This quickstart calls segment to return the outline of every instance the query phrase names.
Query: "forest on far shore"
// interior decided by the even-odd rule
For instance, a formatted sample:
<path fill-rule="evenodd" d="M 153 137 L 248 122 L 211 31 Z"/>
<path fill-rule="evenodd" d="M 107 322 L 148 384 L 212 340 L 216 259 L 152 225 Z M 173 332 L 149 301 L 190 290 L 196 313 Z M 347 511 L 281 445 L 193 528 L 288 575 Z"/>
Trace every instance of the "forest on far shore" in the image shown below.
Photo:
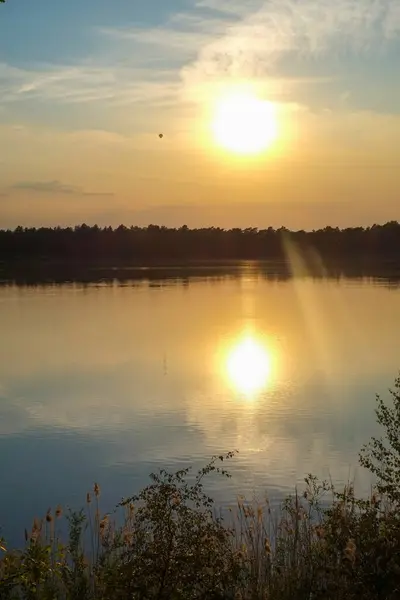
<path fill-rule="evenodd" d="M 286 260 L 291 249 L 319 257 L 327 262 L 349 260 L 388 260 L 396 262 L 400 259 L 400 223 L 392 221 L 385 224 L 368 227 L 339 228 L 327 227 L 323 229 L 308 231 L 291 231 L 283 227 L 276 229 L 270 227 L 266 229 L 248 228 L 225 229 L 216 227 L 190 229 L 185 225 L 179 228 L 151 225 L 144 227 L 121 225 L 117 228 L 82 225 L 71 227 L 55 227 L 25 228 L 20 226 L 13 230 L 0 230 L 0 262 L 4 264 L 19 262 L 45 262 L 99 264 L 116 264 L 167 263 L 173 261 L 187 262 L 193 261 L 268 260 Z"/>

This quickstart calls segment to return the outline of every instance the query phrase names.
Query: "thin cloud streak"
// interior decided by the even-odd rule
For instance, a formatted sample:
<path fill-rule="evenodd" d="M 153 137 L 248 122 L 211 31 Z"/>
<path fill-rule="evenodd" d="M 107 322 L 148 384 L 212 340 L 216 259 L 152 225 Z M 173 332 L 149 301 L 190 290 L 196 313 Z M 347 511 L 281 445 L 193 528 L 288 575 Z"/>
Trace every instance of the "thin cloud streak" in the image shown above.
<path fill-rule="evenodd" d="M 83 192 L 83 194 L 81 195 L 88 197 L 113 197 L 115 194 L 112 192 Z"/>
<path fill-rule="evenodd" d="M 24 181 L 18 182 L 11 186 L 13 190 L 22 190 L 32 192 L 49 193 L 70 194 L 74 194 L 81 193 L 81 189 L 79 187 L 68 184 L 65 184 L 57 180 L 50 181 Z"/>
<path fill-rule="evenodd" d="M 70 184 L 63 183 L 57 180 L 52 180 L 50 181 L 23 181 L 17 182 L 11 186 L 11 190 L 16 190 L 34 193 L 56 194 L 67 195 L 90 196 L 113 196 L 113 192 L 85 192 L 83 188 Z"/>
<path fill-rule="evenodd" d="M 83 65 L 68 67 L 44 67 L 40 70 L 25 70 L 15 68 L 0 62 L 0 101 L 3 105 L 26 100 L 42 99 L 61 102 L 65 104 L 83 104 L 101 101 L 119 105 L 151 102 L 155 104 L 167 105 L 175 101 L 179 84 L 175 73 L 168 71 L 161 73 L 148 69 L 105 66 L 95 66 Z"/>

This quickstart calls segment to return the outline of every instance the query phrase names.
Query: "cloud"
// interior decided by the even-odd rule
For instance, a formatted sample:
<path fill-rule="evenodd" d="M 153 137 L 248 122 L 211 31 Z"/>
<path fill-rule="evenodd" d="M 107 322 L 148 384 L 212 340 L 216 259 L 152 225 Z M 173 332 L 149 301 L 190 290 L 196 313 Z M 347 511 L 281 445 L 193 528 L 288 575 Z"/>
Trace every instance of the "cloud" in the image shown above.
<path fill-rule="evenodd" d="M 139 66 L 123 67 L 116 61 L 115 65 L 105 64 L 93 64 L 85 63 L 74 66 L 65 66 L 43 65 L 39 68 L 31 69 L 16 68 L 4 63 L 0 63 L 0 96 L 3 106 L 12 103 L 37 99 L 68 104 L 86 104 L 101 101 L 114 105 L 134 104 L 151 102 L 159 105 L 170 104 L 176 97 L 179 83 L 177 75 L 167 70 L 157 71 Z"/>
<path fill-rule="evenodd" d="M 34 192 L 48 193 L 69 194 L 78 194 L 82 193 L 81 188 L 68 184 L 64 184 L 57 180 L 53 180 L 51 181 L 23 181 L 15 183 L 11 188 L 18 190 L 24 190 Z"/>
<path fill-rule="evenodd" d="M 397 0 L 364 0 L 360 2 L 356 0 L 339 0 L 335 3 L 325 0 L 249 0 L 246 4 L 239 0 L 198 0 L 197 5 L 200 8 L 210 9 L 231 19 L 236 18 L 242 23 L 254 20 L 268 28 L 268 32 L 274 34 L 271 41 L 279 43 L 284 37 L 291 44 L 304 46 L 309 44 L 311 40 L 319 40 L 319 46 L 324 45 L 327 40 L 331 44 L 333 36 L 341 39 L 346 38 L 353 49 L 366 39 L 379 38 L 391 39 L 392 36 L 398 36 L 400 29 L 400 7 Z"/>
<path fill-rule="evenodd" d="M 309 72 L 300 77 L 297 72 L 288 76 L 281 63 L 289 56 L 295 59 L 294 63 L 298 68 L 298 59 L 324 59 L 333 55 L 343 56 L 348 61 L 348 56 L 385 50 L 400 33 L 400 5 L 397 0 L 339 0 L 335 3 L 329 0 L 250 0 L 245 3 L 241 0 L 198 0 L 191 11 L 179 13 L 159 27 L 145 28 L 125 28 L 101 30 L 103 35 L 117 39 L 121 46 L 139 50 L 141 55 L 159 59 L 161 52 L 164 59 L 180 60 L 179 77 L 180 85 L 175 84 L 170 89 L 171 97 L 178 92 L 177 100 L 198 103 L 206 101 L 214 91 L 210 87 L 249 78 L 267 89 L 268 95 L 276 100 L 287 101 L 294 89 L 301 85 L 332 80 L 329 76 L 315 77 L 315 64 L 304 62 L 301 67 Z M 166 78 L 173 76 L 173 70 Z"/>
<path fill-rule="evenodd" d="M 82 187 L 63 183 L 57 180 L 52 180 L 50 181 L 19 181 L 10 187 L 14 190 L 19 190 L 36 193 L 57 194 L 88 196 L 113 196 L 113 193 L 109 192 L 85 192 Z"/>
<path fill-rule="evenodd" d="M 381 52 L 400 36 L 400 3 L 396 0 L 273 0 L 193 0 L 189 8 L 175 15 L 158 27 L 122 27 L 94 28 L 97 44 L 96 52 L 74 65 L 36 65 L 24 69 L 0 62 L 0 97 L 3 108 L 24 101 L 47 101 L 54 105 L 77 104 L 91 106 L 97 102 L 112 108 L 138 105 L 181 110 L 184 103 L 197 104 L 209 100 L 214 86 L 244 79 L 254 80 L 275 101 L 293 101 L 294 92 L 299 86 L 331 79 L 326 67 L 322 78 L 315 70 L 316 60 L 334 56 L 342 56 L 345 70 L 352 54 Z M 301 73 L 292 71 L 301 68 Z"/>
<path fill-rule="evenodd" d="M 96 29 L 100 46 L 95 58 L 87 58 L 77 65 L 63 66 L 45 65 L 32 69 L 17 68 L 6 64 L 0 64 L 0 95 L 3 104 L 20 100 L 38 98 L 65 103 L 92 103 L 100 100 L 111 104 L 150 103 L 158 105 L 173 105 L 181 96 L 182 87 L 186 98 L 188 91 L 192 101 L 198 91 L 208 83 L 228 79 L 246 78 L 265 79 L 282 77 L 280 62 L 289 54 L 318 57 L 335 52 L 342 54 L 375 51 L 394 40 L 400 34 L 400 3 L 396 0 L 300 0 L 251 0 L 245 3 L 241 0 L 197 0 L 190 10 L 176 14 L 161 26 L 148 28 L 128 27 Z"/>
<path fill-rule="evenodd" d="M 84 192 L 83 194 L 84 196 L 93 197 L 113 197 L 115 193 L 111 192 Z"/>
<path fill-rule="evenodd" d="M 220 0 L 202 0 L 199 5 L 226 13 L 231 19 L 234 15 L 238 20 L 227 28 L 226 34 L 201 48 L 195 61 L 183 68 L 181 74 L 186 88 L 198 90 L 206 83 L 230 79 L 251 78 L 260 79 L 277 75 L 282 60 L 289 55 L 300 57 L 323 57 L 334 53 L 345 56 L 349 52 L 354 54 L 380 50 L 400 33 L 400 6 L 397 0 L 339 0 L 335 2 L 328 0 L 272 0 L 252 3 L 253 10 L 245 13 L 243 2 Z"/>
<path fill-rule="evenodd" d="M 159 52 L 160 46 L 168 51 L 168 58 L 172 58 L 176 54 L 180 59 L 185 58 L 186 54 L 196 54 L 198 50 L 208 39 L 212 39 L 214 35 L 219 32 L 212 29 L 204 32 L 200 26 L 202 22 L 198 22 L 193 28 L 183 31 L 173 26 L 147 29 L 133 28 L 128 29 L 124 28 L 109 28 L 100 30 L 104 35 L 115 39 L 119 42 L 134 42 L 143 46 L 149 46 L 150 51 L 154 50 L 154 56 Z M 220 33 L 224 30 L 221 28 Z"/>

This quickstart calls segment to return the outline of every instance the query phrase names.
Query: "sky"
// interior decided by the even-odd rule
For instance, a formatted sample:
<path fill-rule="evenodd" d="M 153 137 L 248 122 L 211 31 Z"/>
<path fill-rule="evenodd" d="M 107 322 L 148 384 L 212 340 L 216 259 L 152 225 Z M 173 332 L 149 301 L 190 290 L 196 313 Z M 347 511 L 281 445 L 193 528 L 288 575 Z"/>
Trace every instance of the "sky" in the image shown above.
<path fill-rule="evenodd" d="M 274 227 L 305 228 L 366 225 L 398 219 L 400 204 L 399 176 L 400 158 L 400 2 L 396 0 L 147 0 L 34 0 L 9 0 L 0 6 L 0 227 L 89 224 L 109 225 L 158 223 L 170 226 Z M 218 98 L 231 94 L 241 85 L 249 85 L 259 99 L 271 103 L 276 115 L 277 138 L 265 151 L 252 155 L 237 155 L 217 145 L 211 126 Z"/>

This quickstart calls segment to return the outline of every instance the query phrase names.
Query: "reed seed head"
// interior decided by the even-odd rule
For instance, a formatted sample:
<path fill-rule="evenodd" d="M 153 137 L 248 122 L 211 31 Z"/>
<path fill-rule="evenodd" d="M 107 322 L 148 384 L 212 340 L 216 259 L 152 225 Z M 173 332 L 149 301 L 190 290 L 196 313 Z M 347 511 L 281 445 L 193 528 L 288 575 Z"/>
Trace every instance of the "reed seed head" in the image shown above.
<path fill-rule="evenodd" d="M 349 539 L 346 545 L 345 551 L 345 555 L 348 560 L 354 563 L 355 559 L 356 550 L 356 546 L 355 543 L 353 539 Z"/>

